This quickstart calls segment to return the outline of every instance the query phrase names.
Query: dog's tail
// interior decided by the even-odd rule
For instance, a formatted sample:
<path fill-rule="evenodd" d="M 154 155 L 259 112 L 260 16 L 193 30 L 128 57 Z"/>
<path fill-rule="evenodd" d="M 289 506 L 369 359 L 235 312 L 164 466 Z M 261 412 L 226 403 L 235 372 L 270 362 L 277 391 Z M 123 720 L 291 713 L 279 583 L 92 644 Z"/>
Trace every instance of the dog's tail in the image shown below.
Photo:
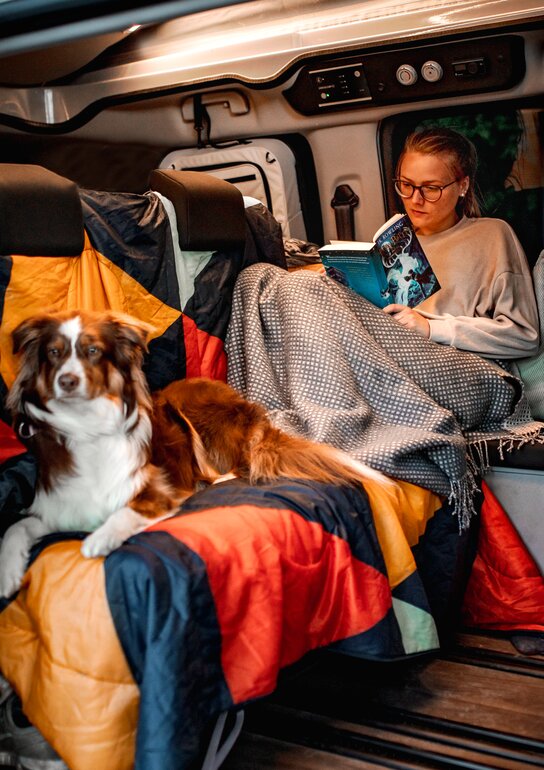
<path fill-rule="evenodd" d="M 250 438 L 246 460 L 249 471 L 249 481 L 253 483 L 271 481 L 280 477 L 287 477 L 319 481 L 327 483 L 344 484 L 362 483 L 370 479 L 385 485 L 393 485 L 394 481 L 376 470 L 356 460 L 343 451 L 326 444 L 314 442 L 300 437 L 293 437 L 269 424 L 255 428 Z"/>

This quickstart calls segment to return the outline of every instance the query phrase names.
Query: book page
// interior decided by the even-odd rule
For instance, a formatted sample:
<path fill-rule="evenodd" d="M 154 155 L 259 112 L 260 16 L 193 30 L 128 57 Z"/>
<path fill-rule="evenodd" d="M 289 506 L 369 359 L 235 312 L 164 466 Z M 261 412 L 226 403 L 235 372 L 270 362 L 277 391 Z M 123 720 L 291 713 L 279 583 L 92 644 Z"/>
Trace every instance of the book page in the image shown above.
<path fill-rule="evenodd" d="M 406 215 L 396 213 L 379 228 L 373 236 L 373 240 L 376 241 L 381 234 L 392 225 L 401 218 Z"/>
<path fill-rule="evenodd" d="M 372 250 L 374 243 L 372 242 L 351 241 L 335 240 L 331 240 L 329 245 L 324 246 L 319 249 L 319 251 L 331 249 L 334 250 L 347 250 L 368 251 Z"/>

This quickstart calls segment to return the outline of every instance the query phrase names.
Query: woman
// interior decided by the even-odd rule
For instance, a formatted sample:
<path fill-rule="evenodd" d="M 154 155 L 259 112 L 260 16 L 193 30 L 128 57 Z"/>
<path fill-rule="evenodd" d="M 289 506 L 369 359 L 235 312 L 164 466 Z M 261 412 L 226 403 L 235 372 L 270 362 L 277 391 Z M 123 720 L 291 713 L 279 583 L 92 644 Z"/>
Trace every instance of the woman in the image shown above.
<path fill-rule="evenodd" d="M 481 217 L 474 190 L 477 155 L 472 143 L 456 131 L 444 128 L 431 128 L 409 135 L 398 162 L 395 186 L 441 286 L 440 290 L 413 309 L 397 304 L 388 305 L 384 310 L 404 326 L 429 339 L 491 358 L 514 359 L 533 355 L 538 349 L 538 315 L 531 277 L 524 252 L 511 227 L 503 220 Z"/>
<path fill-rule="evenodd" d="M 399 163 L 396 185 L 442 288 L 415 309 L 396 304 L 385 308 L 387 315 L 355 292 L 326 276 L 303 270 L 288 272 L 271 265 L 257 264 L 244 269 L 236 281 L 227 341 L 228 381 L 239 393 L 266 406 L 279 428 L 342 448 L 372 467 L 450 498 L 464 527 L 473 511 L 474 478 L 467 462 L 467 441 L 484 454 L 487 440 L 539 440 L 541 428 L 527 420 L 515 435 L 504 428 L 520 397 L 516 379 L 482 357 L 514 359 L 531 355 L 538 342 L 536 304 L 526 258 L 511 228 L 504 221 L 480 218 L 472 190 L 476 160 L 473 145 L 453 130 L 435 129 L 410 137 Z"/>

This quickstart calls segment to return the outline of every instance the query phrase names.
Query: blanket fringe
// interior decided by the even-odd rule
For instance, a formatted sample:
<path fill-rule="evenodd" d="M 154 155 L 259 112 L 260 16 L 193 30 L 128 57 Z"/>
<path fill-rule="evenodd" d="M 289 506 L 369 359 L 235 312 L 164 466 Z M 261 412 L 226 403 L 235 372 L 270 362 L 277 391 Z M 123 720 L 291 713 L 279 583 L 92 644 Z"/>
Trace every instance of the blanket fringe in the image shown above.
<path fill-rule="evenodd" d="M 478 440 L 468 445 L 467 463 L 475 475 L 483 475 L 489 470 L 490 466 L 488 443 L 486 440 Z M 502 447 L 500 450 L 502 460 Z"/>
<path fill-rule="evenodd" d="M 461 479 L 451 481 L 451 491 L 448 500 L 449 503 L 453 505 L 452 515 L 457 516 L 458 520 L 460 533 L 469 528 L 473 516 L 477 515 L 474 499 L 479 489 L 473 473 L 469 470 Z"/>
<path fill-rule="evenodd" d="M 544 423 L 534 423 L 529 426 L 517 427 L 507 434 L 495 437 L 498 441 L 498 450 L 501 461 L 505 459 L 505 453 L 511 452 L 527 444 L 544 444 Z M 488 444 L 489 438 L 474 438 L 468 442 L 468 449 L 469 451 L 467 459 L 472 470 L 478 475 L 483 475 L 488 472 L 491 466 L 489 457 Z"/>

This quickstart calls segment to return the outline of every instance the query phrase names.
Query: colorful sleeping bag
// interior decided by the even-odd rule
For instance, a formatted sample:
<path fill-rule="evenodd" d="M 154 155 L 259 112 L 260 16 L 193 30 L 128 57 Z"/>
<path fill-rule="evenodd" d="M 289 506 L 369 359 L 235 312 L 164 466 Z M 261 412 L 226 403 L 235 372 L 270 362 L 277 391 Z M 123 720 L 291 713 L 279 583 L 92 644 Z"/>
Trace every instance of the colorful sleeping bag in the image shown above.
<path fill-rule="evenodd" d="M 0 668 L 22 696 L 25 711 L 73 770 L 94 770 L 102 765 L 110 770 L 184 770 L 200 756 L 209 721 L 220 713 L 273 692 L 280 669 L 300 659 L 308 651 L 327 645 L 340 652 L 378 660 L 393 660 L 438 648 L 438 636 L 433 614 L 444 614 L 453 588 L 451 566 L 457 561 L 462 544 L 455 519 L 434 494 L 403 482 L 386 496 L 374 481 L 363 490 L 287 480 L 254 488 L 234 479 L 211 487 L 188 500 L 181 515 L 159 523 L 133 538 L 105 559 L 84 559 L 79 552 L 80 540 L 50 536 L 26 574 L 22 590 L 0 613 Z M 441 606 L 431 607 L 424 581 L 425 566 L 441 560 L 450 579 L 441 585 Z M 412 548 L 416 543 L 424 573 L 418 572 Z M 426 551 L 424 531 L 428 530 L 431 552 Z"/>

